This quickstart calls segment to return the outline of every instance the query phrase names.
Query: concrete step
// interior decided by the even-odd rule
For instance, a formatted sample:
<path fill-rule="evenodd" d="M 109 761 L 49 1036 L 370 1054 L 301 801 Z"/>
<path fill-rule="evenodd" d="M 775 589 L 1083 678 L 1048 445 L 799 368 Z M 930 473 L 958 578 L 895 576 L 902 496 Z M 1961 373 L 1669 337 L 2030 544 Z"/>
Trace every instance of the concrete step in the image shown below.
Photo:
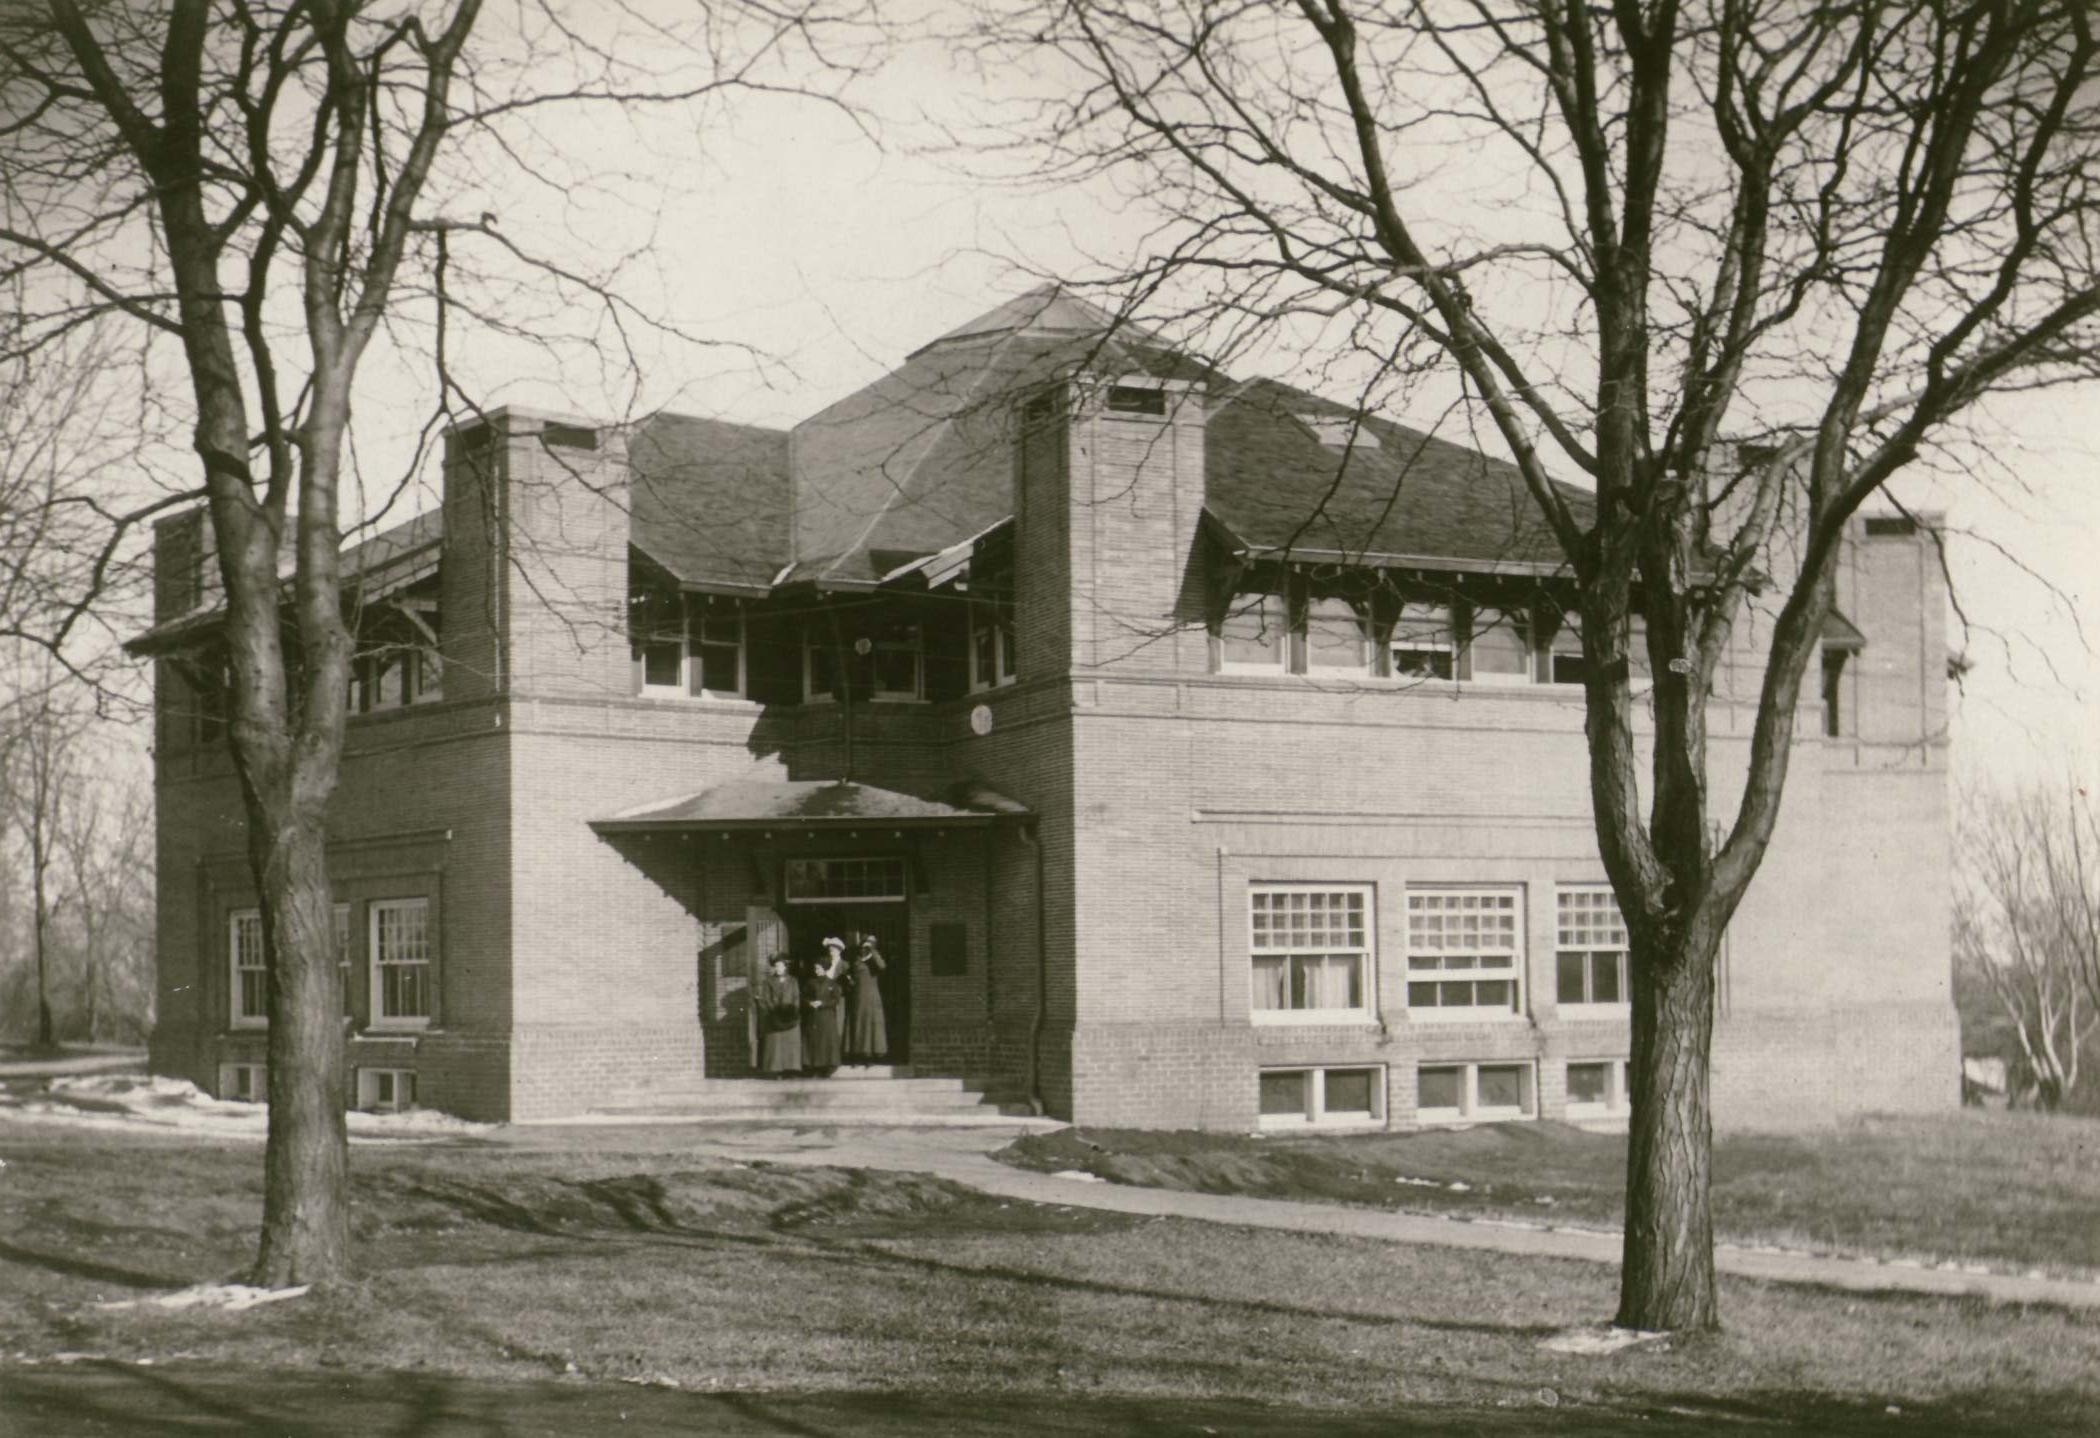
<path fill-rule="evenodd" d="M 884 1083 L 834 1079 L 721 1079 L 617 1095 L 593 1107 L 592 1112 L 612 1116 L 654 1115 L 703 1117 L 808 1115 L 851 1116 L 856 1120 L 910 1122 L 913 1118 L 981 1111 L 999 1113 L 1008 1109 L 952 1078 L 894 1079 Z M 1010 1106 L 1025 1114 L 1026 1104 Z"/>

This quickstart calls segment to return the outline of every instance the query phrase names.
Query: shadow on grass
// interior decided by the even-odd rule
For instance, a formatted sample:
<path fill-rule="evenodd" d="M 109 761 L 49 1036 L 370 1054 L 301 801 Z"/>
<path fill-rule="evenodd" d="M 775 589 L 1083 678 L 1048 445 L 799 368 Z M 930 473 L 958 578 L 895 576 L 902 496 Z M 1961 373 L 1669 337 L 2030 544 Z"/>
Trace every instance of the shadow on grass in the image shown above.
<path fill-rule="evenodd" d="M 929 1433 L 976 1438 L 1074 1438 L 1095 1434 L 1184 1435 L 1209 1431 L 1244 1438 L 1279 1438 L 1313 1431 L 1336 1438 L 1550 1435 L 1554 1438 L 1612 1438 L 1630 1431 L 1667 1438 L 1719 1433 L 1829 1435 L 1839 1438 L 1955 1433 L 1991 1438 L 2065 1429 L 2064 1421 L 2091 1414 L 2036 1394 L 2017 1414 L 1964 1412 L 1961 1404 L 1897 1414 L 1770 1393 L 1731 1403 L 1668 1398 L 1609 1406 L 1413 1407 L 1361 1411 L 1064 1394 L 1047 1403 L 1040 1395 L 865 1393 L 787 1395 L 750 1392 L 707 1394 L 622 1384 L 535 1381 L 505 1382 L 383 1372 L 315 1372 L 225 1368 L 145 1369 L 113 1362 L 12 1371 L 0 1388 L 0 1430 L 25 1433 L 157 1434 L 267 1432 L 297 1438 L 560 1438 L 612 1430 L 636 1438 L 705 1433 L 715 1438 L 918 1438 Z"/>
<path fill-rule="evenodd" d="M 0 1260 L 47 1271 L 67 1277 L 122 1284 L 132 1287 L 159 1290 L 176 1290 L 187 1286 L 195 1280 L 168 1277 L 63 1254 L 39 1251 L 0 1240 Z"/>
<path fill-rule="evenodd" d="M 1154 1287 L 1061 1275 L 1013 1265 L 962 1263 L 929 1255 L 899 1253 L 855 1237 L 831 1239 L 799 1227 L 800 1205 L 777 1212 L 767 1232 L 696 1226 L 676 1214 L 660 1181 L 640 1175 L 579 1182 L 569 1186 L 574 1197 L 590 1207 L 558 1203 L 559 1219 L 480 1186 L 457 1181 L 419 1183 L 410 1190 L 423 1199 L 454 1205 L 464 1216 L 535 1237 L 564 1239 L 583 1248 L 613 1244 L 624 1249 L 652 1246 L 694 1250 L 734 1248 L 878 1271 L 932 1273 L 999 1282 L 1069 1294 L 1195 1306 L 1251 1317 L 1344 1321 L 1398 1329 L 1417 1329 L 1511 1338 L 1540 1338 L 1560 1330 L 1558 1325 L 1500 1323 L 1437 1319 Z M 924 1221 L 911 1227 L 908 1236 L 926 1236 L 929 1226 Z M 602 1217 L 596 1225 L 587 1221 L 594 1210 Z"/>

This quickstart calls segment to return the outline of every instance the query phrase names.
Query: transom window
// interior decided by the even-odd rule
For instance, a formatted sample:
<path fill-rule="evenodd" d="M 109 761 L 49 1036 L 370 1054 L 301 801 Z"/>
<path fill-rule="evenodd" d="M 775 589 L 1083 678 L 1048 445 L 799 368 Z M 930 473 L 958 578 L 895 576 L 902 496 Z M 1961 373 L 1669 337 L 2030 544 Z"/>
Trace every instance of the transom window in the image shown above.
<path fill-rule="evenodd" d="M 1624 1006 L 1628 1001 L 1627 979 L 1628 935 L 1611 889 L 1604 886 L 1563 887 L 1556 892 L 1556 950 L 1557 1000 L 1562 1007 Z"/>
<path fill-rule="evenodd" d="M 1506 1016 L 1521 1013 L 1522 921 L 1520 891 L 1514 888 L 1415 889 L 1408 892 L 1408 1007 L 1419 1017 L 1477 1018 Z"/>
<path fill-rule="evenodd" d="M 785 860 L 783 888 L 788 901 L 795 903 L 858 902 L 873 900 L 902 900 L 907 896 L 905 862 L 901 857 L 854 857 L 850 858 L 794 859 Z"/>
<path fill-rule="evenodd" d="M 427 1027 L 432 1014 L 432 954 L 428 922 L 428 900 L 424 898 L 377 900 L 370 905 L 370 945 L 372 957 L 371 1023 L 375 1027 Z"/>
<path fill-rule="evenodd" d="M 1409 602 L 1401 605 L 1389 641 L 1392 674 L 1397 677 L 1451 679 L 1456 675 L 1456 637 L 1451 606 Z"/>
<path fill-rule="evenodd" d="M 268 975 L 265 958 L 262 916 L 258 908 L 233 911 L 229 916 L 229 929 L 231 1022 L 234 1027 L 262 1027 L 268 1023 Z"/>
<path fill-rule="evenodd" d="M 1320 1016 L 1363 1018 L 1371 1011 L 1371 892 L 1369 886 L 1265 885 L 1250 889 L 1250 938 L 1253 1017 L 1262 1021 L 1299 1021 Z"/>

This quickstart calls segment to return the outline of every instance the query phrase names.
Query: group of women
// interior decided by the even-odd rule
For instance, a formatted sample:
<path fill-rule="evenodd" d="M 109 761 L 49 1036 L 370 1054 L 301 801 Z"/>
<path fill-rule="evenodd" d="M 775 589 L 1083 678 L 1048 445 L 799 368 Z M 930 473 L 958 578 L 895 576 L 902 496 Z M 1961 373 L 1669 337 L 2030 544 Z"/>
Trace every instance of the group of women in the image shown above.
<path fill-rule="evenodd" d="M 887 1062 L 888 1044 L 879 977 L 886 965 L 873 934 L 857 934 L 852 944 L 837 935 L 822 939 L 821 954 L 795 966 L 787 954 L 774 954 L 756 995 L 760 1036 L 760 1070 L 770 1076 L 830 1076 L 841 1063 L 870 1064 Z"/>

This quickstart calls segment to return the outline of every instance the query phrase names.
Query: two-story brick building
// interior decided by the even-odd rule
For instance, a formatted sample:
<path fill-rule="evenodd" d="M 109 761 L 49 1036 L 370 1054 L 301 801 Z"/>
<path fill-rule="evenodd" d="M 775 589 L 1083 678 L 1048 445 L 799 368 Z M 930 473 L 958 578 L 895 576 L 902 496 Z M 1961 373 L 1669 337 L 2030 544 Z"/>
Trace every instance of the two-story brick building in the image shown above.
<path fill-rule="evenodd" d="M 369 1105 L 414 1101 L 480 1118 L 556 1117 L 662 1088 L 694 1096 L 752 1071 L 746 995 L 765 954 L 854 927 L 884 936 L 895 1050 L 916 1072 L 962 1074 L 1082 1122 L 1205 1127 L 1624 1115 L 1625 942 L 1594 845 L 1569 582 L 1513 471 L 1472 451 L 1266 381 L 1239 384 L 1132 337 L 1104 340 L 1098 311 L 1040 291 L 920 348 L 891 375 L 783 433 L 664 414 L 626 427 L 509 409 L 449 436 L 442 506 L 353 550 L 360 655 L 331 849 L 355 1091 Z M 1713 1085 L 1718 1120 L 1736 1125 L 1955 1104 L 1959 1054 L 1950 997 L 1942 579 L 1928 533 L 1892 517 L 1859 521 L 1846 548 L 1820 710 L 1804 719 L 1778 836 L 1726 945 Z M 157 658 L 160 982 L 153 1066 L 225 1093 L 259 1092 L 265 975 L 235 782 L 224 746 L 209 534 L 194 511 L 160 526 L 156 628 L 136 646 Z M 1714 780 L 1722 804 L 1747 747 L 1758 625 L 1749 623 L 1712 708 Z"/>

